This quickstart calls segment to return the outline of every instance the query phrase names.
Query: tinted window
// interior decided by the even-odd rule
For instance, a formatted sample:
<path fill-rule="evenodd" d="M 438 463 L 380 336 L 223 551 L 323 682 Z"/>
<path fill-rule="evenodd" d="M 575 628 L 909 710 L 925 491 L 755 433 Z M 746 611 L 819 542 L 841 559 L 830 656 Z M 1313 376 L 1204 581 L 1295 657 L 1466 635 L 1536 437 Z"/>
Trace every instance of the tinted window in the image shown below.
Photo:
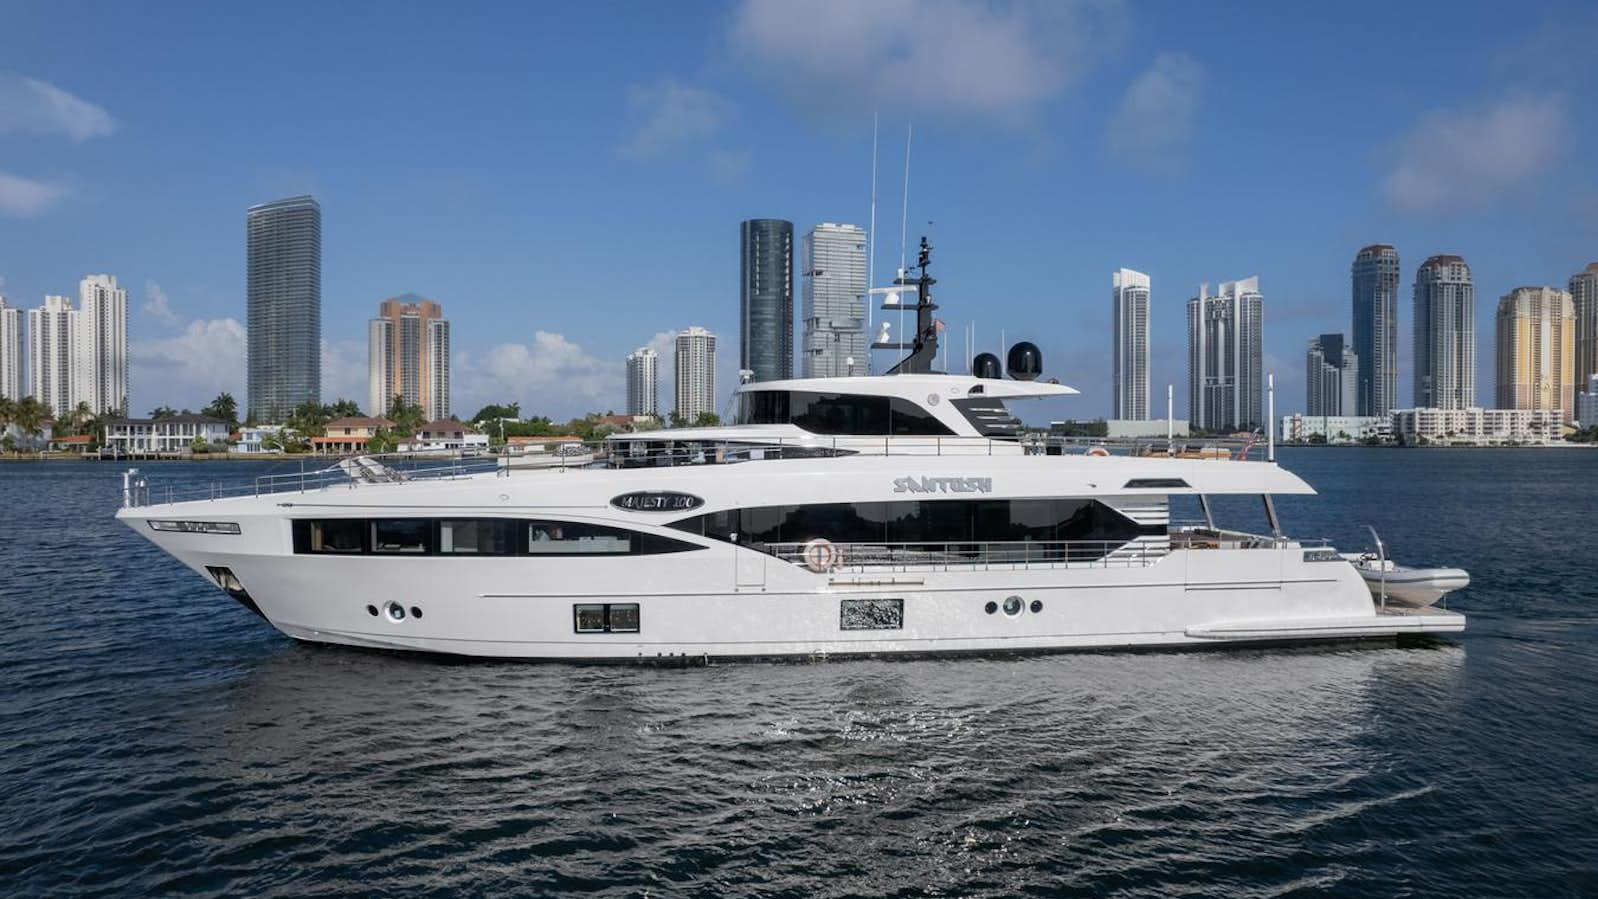
<path fill-rule="evenodd" d="M 660 554 L 703 549 L 699 545 L 667 537 L 640 533 L 625 529 L 594 524 L 540 520 L 450 518 L 446 519 L 302 519 L 291 522 L 295 553 L 497 556 L 540 555 L 559 556 Z"/>
<path fill-rule="evenodd" d="M 378 553 L 425 554 L 429 549 L 431 522 L 425 519 L 400 519 L 396 520 L 378 520 L 371 522 L 372 536 L 372 551 Z"/>
<path fill-rule="evenodd" d="M 926 410 L 907 400 L 882 396 L 867 396 L 797 391 L 753 391 L 740 394 L 739 424 L 793 424 L 811 433 L 835 436 L 880 436 L 884 435 L 917 436 L 949 435 L 954 432 Z"/>

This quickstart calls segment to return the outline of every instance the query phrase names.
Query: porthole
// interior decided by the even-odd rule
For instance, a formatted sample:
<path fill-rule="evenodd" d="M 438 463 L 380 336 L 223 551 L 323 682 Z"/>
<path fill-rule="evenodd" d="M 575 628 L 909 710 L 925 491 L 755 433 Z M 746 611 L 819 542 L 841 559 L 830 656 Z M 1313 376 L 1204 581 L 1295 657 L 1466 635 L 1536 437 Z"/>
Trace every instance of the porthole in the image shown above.
<path fill-rule="evenodd" d="M 398 603 L 394 602 L 389 602 L 385 607 L 385 611 L 389 619 L 396 622 L 403 621 L 406 616 L 406 611 L 404 607 Z"/>
<path fill-rule="evenodd" d="M 1035 614 L 1041 612 L 1043 607 L 1041 600 L 1034 599 L 1030 604 L 1030 611 Z"/>
<path fill-rule="evenodd" d="M 409 611 L 411 616 L 418 619 L 422 618 L 423 616 L 422 610 L 416 606 L 412 606 Z M 1037 611 L 1036 607 L 1033 611 Z"/>
<path fill-rule="evenodd" d="M 374 617 L 379 614 L 378 608 L 375 605 L 369 604 L 366 607 L 368 614 Z"/>
<path fill-rule="evenodd" d="M 1014 617 L 1020 614 L 1024 605 L 1022 598 L 1018 596 L 1012 595 L 1005 600 L 1003 604 L 1004 612 L 1007 616 Z"/>
<path fill-rule="evenodd" d="M 998 604 L 994 601 L 989 600 L 985 606 L 985 612 L 990 615 L 995 613 L 998 608 Z"/>

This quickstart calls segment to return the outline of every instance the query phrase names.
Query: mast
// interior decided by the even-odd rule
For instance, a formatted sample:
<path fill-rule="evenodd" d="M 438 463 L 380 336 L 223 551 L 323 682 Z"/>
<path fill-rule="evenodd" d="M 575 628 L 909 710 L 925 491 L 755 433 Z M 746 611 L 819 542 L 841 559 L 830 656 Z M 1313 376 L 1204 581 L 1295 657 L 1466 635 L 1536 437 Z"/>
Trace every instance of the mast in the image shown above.
<path fill-rule="evenodd" d="M 889 370 L 886 374 L 924 374 L 933 372 L 938 350 L 937 323 L 932 312 L 938 308 L 932 301 L 931 286 L 937 282 L 929 273 L 931 246 L 924 235 L 920 241 L 918 260 L 915 267 L 920 273 L 913 279 L 903 270 L 894 282 L 896 286 L 916 288 L 916 330 L 911 343 L 876 343 L 873 348 L 886 349 L 910 349 L 911 353 Z M 884 304 L 885 311 L 897 307 Z"/>

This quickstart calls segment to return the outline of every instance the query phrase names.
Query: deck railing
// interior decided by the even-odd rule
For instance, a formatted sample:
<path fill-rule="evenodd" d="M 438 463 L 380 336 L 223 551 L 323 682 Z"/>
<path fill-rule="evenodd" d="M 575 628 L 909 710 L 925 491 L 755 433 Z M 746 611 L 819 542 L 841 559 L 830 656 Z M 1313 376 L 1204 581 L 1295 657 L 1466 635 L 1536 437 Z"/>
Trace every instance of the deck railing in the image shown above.
<path fill-rule="evenodd" d="M 1036 567 L 1143 567 L 1154 564 L 1170 553 L 1166 541 L 1002 541 L 871 543 L 830 543 L 820 552 L 810 543 L 766 543 L 765 550 L 783 561 L 823 570 L 919 571 L 960 569 L 985 570 Z"/>
<path fill-rule="evenodd" d="M 139 469 L 129 469 L 124 476 L 123 504 L 128 507 L 210 500 L 337 488 L 355 488 L 364 484 L 391 483 L 457 478 L 493 473 L 499 464 L 493 457 L 435 456 L 412 454 L 376 454 L 346 458 L 326 467 L 306 468 L 302 462 L 300 470 L 262 475 L 248 481 L 230 483 L 168 484 L 152 487 Z"/>

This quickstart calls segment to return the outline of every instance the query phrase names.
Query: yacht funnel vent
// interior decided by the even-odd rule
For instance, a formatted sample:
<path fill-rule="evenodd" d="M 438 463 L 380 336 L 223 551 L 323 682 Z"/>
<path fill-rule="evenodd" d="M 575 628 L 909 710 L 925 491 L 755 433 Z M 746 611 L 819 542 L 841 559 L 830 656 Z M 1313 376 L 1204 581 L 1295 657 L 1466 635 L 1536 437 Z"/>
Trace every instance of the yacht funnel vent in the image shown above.
<path fill-rule="evenodd" d="M 971 372 L 974 377 L 986 379 L 1002 379 L 1002 372 L 999 358 L 992 353 L 984 352 L 978 354 L 973 358 Z"/>
<path fill-rule="evenodd" d="M 1032 381 L 1041 375 L 1042 365 L 1041 352 L 1035 344 L 1027 341 L 1022 341 L 1013 345 L 1008 352 L 1008 375 L 1015 380 Z"/>

